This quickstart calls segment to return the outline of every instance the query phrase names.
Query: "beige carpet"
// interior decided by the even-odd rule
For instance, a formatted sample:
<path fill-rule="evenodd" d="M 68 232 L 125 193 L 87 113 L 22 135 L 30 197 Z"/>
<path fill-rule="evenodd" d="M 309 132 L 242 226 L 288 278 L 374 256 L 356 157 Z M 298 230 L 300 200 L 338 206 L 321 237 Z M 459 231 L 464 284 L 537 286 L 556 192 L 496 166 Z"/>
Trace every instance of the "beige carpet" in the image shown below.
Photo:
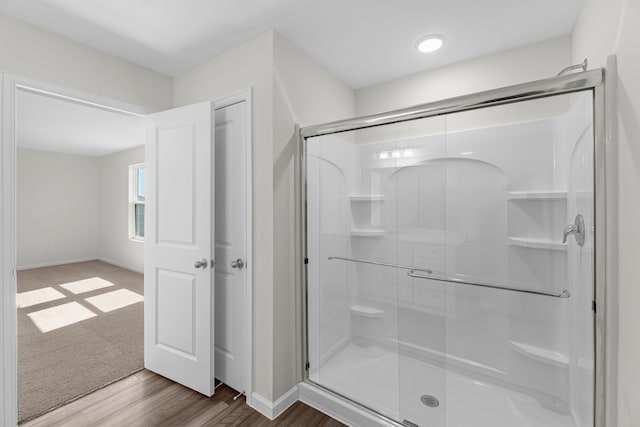
<path fill-rule="evenodd" d="M 89 261 L 80 263 L 18 271 L 18 372 L 19 420 L 24 421 L 32 418 L 138 370 L 143 367 L 143 304 L 140 300 L 143 293 L 143 275 L 99 261 Z"/>

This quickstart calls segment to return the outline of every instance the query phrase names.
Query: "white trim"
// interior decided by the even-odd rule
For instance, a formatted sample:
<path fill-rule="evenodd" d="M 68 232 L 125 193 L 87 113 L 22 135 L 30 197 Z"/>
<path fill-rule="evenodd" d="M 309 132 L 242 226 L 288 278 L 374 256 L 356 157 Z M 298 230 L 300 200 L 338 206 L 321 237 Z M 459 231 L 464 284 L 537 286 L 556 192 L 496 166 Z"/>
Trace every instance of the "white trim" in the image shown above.
<path fill-rule="evenodd" d="M 17 422 L 18 393 L 17 388 L 17 353 L 16 272 L 16 220 L 15 216 L 16 204 L 16 150 L 15 129 L 16 117 L 15 102 L 17 90 L 24 90 L 62 99 L 84 105 L 116 112 L 127 115 L 139 116 L 150 114 L 151 110 L 105 97 L 59 86 L 6 73 L 0 73 L 2 78 L 2 98 L 0 110 L 2 125 L 0 160 L 2 167 L 0 176 L 1 200 L 2 204 L 0 221 L 2 225 L 0 232 L 0 275 L 1 279 L 0 302 L 0 329 L 2 333 L 0 353 L 0 426 L 15 426 Z"/>
<path fill-rule="evenodd" d="M 15 124 L 15 93 L 18 88 L 86 105 L 136 116 L 144 116 L 155 111 L 85 92 L 0 72 L 2 79 L 2 101 L 0 105 L 0 117 L 2 121 L 0 160 L 2 167 L 0 182 L 2 207 L 0 219 L 2 226 L 0 233 L 0 271 L 3 286 L 0 292 L 0 326 L 2 347 L 0 353 L 0 415 L 0 425 L 12 426 L 17 424 L 17 334 L 15 298 L 16 292 L 15 269 L 16 264 L 15 215 L 15 127 L 5 124 Z M 215 108 L 222 108 L 242 101 L 246 102 L 247 136 L 247 241 L 246 268 L 247 272 L 246 331 L 246 386 L 247 404 L 252 405 L 253 351 L 253 186 L 252 88 L 250 88 L 219 99 L 214 102 Z M 100 260 L 137 272 L 142 273 L 134 268 L 105 259 Z M 277 413 L 278 404 L 271 413 Z"/>
<path fill-rule="evenodd" d="M 109 259 L 101 257 L 91 257 L 87 258 L 70 260 L 65 260 L 54 262 L 38 264 L 31 265 L 19 267 L 15 270 L 20 271 L 49 267 L 70 264 L 92 261 L 100 261 L 106 263 L 131 271 L 141 274 L 144 274 L 143 270 L 140 269 L 132 265 L 128 265 L 124 263 L 118 262 L 113 261 Z"/>
<path fill-rule="evenodd" d="M 249 107 L 250 106 L 252 94 L 252 89 L 248 88 L 228 95 L 213 101 L 215 110 L 227 107 L 234 104 L 245 101 L 249 103 Z M 249 113 L 251 111 L 249 108 Z"/>
<path fill-rule="evenodd" d="M 1 395 L 0 411 L 3 415 L 1 421 L 4 426 L 13 426 L 17 424 L 17 348 L 16 275 L 16 241 L 15 237 L 16 223 L 16 192 L 15 183 L 16 163 L 15 122 L 15 79 L 3 73 L 2 78 L 2 128 L 2 142 L 1 157 L 2 171 L 0 176 L 2 193 L 0 197 L 2 208 L 1 254 L 0 255 L 2 287 L 0 297 L 2 336 L 2 349 L 0 357 Z"/>
<path fill-rule="evenodd" d="M 285 411 L 298 400 L 298 386 L 296 385 L 274 402 L 272 402 L 256 392 L 251 393 L 251 404 L 246 403 L 251 407 L 271 420 L 275 419 Z"/>
<path fill-rule="evenodd" d="M 246 180 L 247 210 L 246 235 L 247 239 L 246 244 L 246 293 L 246 322 L 245 327 L 246 337 L 246 384 L 245 389 L 246 401 L 249 406 L 252 406 L 254 397 L 253 388 L 253 289 L 254 280 L 253 275 L 253 201 L 253 144 L 252 131 L 253 127 L 252 108 L 252 89 L 249 88 L 214 101 L 214 109 L 220 109 L 241 102 L 245 102 L 246 126 L 246 141 L 247 145 L 246 156 L 246 166 L 247 176 Z"/>
<path fill-rule="evenodd" d="M 260 413 L 271 420 L 273 420 L 272 416 L 273 412 L 273 403 L 256 392 L 251 392 L 253 393 L 247 395 L 247 405 Z M 248 401 L 251 400 L 251 403 Z M 251 397 L 251 399 L 248 398 Z"/>
<path fill-rule="evenodd" d="M 298 395 L 300 401 L 329 416 L 347 425 L 355 427 L 397 427 L 401 424 L 394 423 L 360 407 L 352 404 L 336 396 L 310 384 L 302 382 L 298 384 Z"/>
<path fill-rule="evenodd" d="M 92 107 L 104 110 L 137 117 L 144 117 L 157 111 L 155 110 L 131 104 L 117 100 L 83 91 L 52 84 L 15 75 L 4 74 L 15 83 L 14 86 L 26 91 L 78 104 Z"/>
<path fill-rule="evenodd" d="M 145 201 L 138 200 L 137 193 L 139 183 L 138 178 L 138 171 L 145 168 L 145 162 L 140 163 L 130 164 L 128 167 L 128 178 L 129 182 L 128 197 L 129 204 L 128 209 L 128 232 L 129 240 L 135 241 L 143 243 L 145 238 L 136 235 L 135 224 L 135 205 L 145 205 Z"/>
<path fill-rule="evenodd" d="M 22 266 L 17 266 L 15 270 L 20 271 L 49 267 L 77 263 L 98 260 L 100 258 L 92 257 L 88 257 L 86 258 L 74 259 L 62 260 L 44 263 L 34 264 Z"/>
<path fill-rule="evenodd" d="M 144 274 L 144 270 L 132 265 L 128 265 L 124 263 L 120 262 L 113 261 L 109 259 L 101 257 L 95 260 L 99 261 L 113 265 L 136 273 L 143 274 Z"/>

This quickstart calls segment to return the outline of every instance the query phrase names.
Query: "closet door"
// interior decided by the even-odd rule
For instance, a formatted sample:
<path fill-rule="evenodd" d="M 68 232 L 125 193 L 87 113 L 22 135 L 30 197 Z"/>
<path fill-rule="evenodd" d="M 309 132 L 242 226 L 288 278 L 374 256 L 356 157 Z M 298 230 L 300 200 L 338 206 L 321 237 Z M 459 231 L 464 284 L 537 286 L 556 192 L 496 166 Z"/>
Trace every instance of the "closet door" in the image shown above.
<path fill-rule="evenodd" d="M 214 111 L 211 101 L 150 115 L 147 132 L 146 157 L 147 190 L 145 236 L 145 367 L 208 396 L 214 394 L 214 290 L 212 286 L 212 242 L 214 238 L 214 153 Z"/>

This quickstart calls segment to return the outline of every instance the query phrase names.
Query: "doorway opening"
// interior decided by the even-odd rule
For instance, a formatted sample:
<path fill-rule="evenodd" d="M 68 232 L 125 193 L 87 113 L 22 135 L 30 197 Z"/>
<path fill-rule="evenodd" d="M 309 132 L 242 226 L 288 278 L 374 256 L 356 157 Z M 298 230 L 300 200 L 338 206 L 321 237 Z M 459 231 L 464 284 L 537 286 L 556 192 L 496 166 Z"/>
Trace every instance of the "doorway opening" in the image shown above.
<path fill-rule="evenodd" d="M 129 229 L 139 229 L 142 216 L 129 216 L 131 193 L 129 165 L 144 163 L 145 122 L 142 117 L 75 102 L 24 88 L 16 90 L 16 229 L 17 267 L 18 421 L 23 422 L 131 374 L 143 368 L 143 267 L 144 251 L 143 236 L 132 235 Z M 144 182 L 137 182 L 136 195 L 144 196 Z"/>
<path fill-rule="evenodd" d="M 244 90 L 211 103 L 210 126 L 213 146 L 215 135 L 215 162 L 211 161 L 213 192 L 212 197 L 225 212 L 216 211 L 211 220 L 214 229 L 224 228 L 226 233 L 218 233 L 219 239 L 212 240 L 210 248 L 210 260 L 215 262 L 215 274 L 211 274 L 211 287 L 215 288 L 215 301 L 210 335 L 217 336 L 212 344 L 210 363 L 214 366 L 215 377 L 243 393 L 252 389 L 252 314 L 250 308 L 252 304 L 252 244 L 251 109 L 251 90 Z M 3 280 L 6 285 L 0 295 L 4 315 L 2 324 L 4 348 L 0 364 L 6 367 L 2 376 L 3 422 L 9 426 L 18 423 L 17 324 L 17 276 L 23 273 L 20 267 L 47 267 L 44 263 L 20 264 L 17 248 L 20 217 L 15 217 L 18 173 L 16 162 L 22 149 L 18 143 L 21 90 L 60 101 L 142 119 L 146 135 L 152 112 L 142 108 L 93 95 L 5 74 L 3 78 L 3 120 L 4 126 L 2 135 L 3 157 L 2 195 L 3 199 L 2 238 L 2 250 Z M 106 293 L 112 289 L 92 276 L 74 280 L 97 294 Z M 136 221 L 142 219 L 140 206 L 128 195 L 123 197 L 126 206 L 119 210 Z M 77 293 L 83 302 L 73 301 L 68 293 L 49 285 L 56 292 L 86 308 L 97 307 L 85 300 L 99 295 Z M 124 189 L 131 188 L 127 173 L 131 165 L 146 162 L 143 158 L 126 163 Z M 135 233 L 136 226 L 135 221 L 126 234 L 127 239 L 142 237 Z M 105 257 L 102 261 L 131 270 L 138 270 Z M 101 259 L 96 256 L 69 259 L 81 263 Z M 143 305 L 146 313 L 148 300 L 132 302 L 130 306 Z M 76 197 L 86 201 L 87 192 L 77 190 Z M 242 229 L 242 234 L 230 235 L 229 229 Z M 78 225 L 72 232 L 82 235 L 83 229 Z M 143 297 L 146 291 L 128 290 Z M 252 405 L 252 396 L 247 392 L 247 404 Z M 242 216 L 234 211 L 238 206 L 243 210 Z M 142 150 L 147 157 L 148 140 Z M 46 304 L 57 305 L 56 299 L 52 299 Z M 113 180 L 100 180 L 114 185 Z M 129 208 L 134 208 L 133 215 L 129 215 Z M 145 204 L 146 216 L 151 215 Z M 110 211 L 101 216 L 112 216 Z M 97 262 L 104 270 L 109 268 Z M 102 230 L 110 234 L 114 230 Z M 146 262 L 144 253 L 140 258 Z M 233 275 L 238 280 L 229 280 Z M 55 283 L 59 288 L 64 283 Z M 145 280 L 144 289 L 149 285 Z M 139 273 L 145 272 L 142 266 Z M 142 247 L 146 245 L 135 242 Z"/>

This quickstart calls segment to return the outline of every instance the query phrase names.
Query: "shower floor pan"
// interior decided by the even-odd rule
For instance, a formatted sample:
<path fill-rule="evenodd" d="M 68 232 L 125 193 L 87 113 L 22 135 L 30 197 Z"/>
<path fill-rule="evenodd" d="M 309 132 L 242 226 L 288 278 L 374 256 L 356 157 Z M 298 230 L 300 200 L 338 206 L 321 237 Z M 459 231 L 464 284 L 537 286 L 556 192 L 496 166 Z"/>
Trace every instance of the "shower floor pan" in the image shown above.
<path fill-rule="evenodd" d="M 394 420 L 407 421 L 406 425 L 416 425 L 422 427 L 442 426 L 451 427 L 542 427 L 577 427 L 573 417 L 546 409 L 531 396 L 512 390 L 464 376 L 454 371 L 443 369 L 375 346 L 363 347 L 350 343 L 310 374 L 310 380 L 353 400 Z M 401 397 L 398 391 L 400 386 L 404 390 Z"/>

